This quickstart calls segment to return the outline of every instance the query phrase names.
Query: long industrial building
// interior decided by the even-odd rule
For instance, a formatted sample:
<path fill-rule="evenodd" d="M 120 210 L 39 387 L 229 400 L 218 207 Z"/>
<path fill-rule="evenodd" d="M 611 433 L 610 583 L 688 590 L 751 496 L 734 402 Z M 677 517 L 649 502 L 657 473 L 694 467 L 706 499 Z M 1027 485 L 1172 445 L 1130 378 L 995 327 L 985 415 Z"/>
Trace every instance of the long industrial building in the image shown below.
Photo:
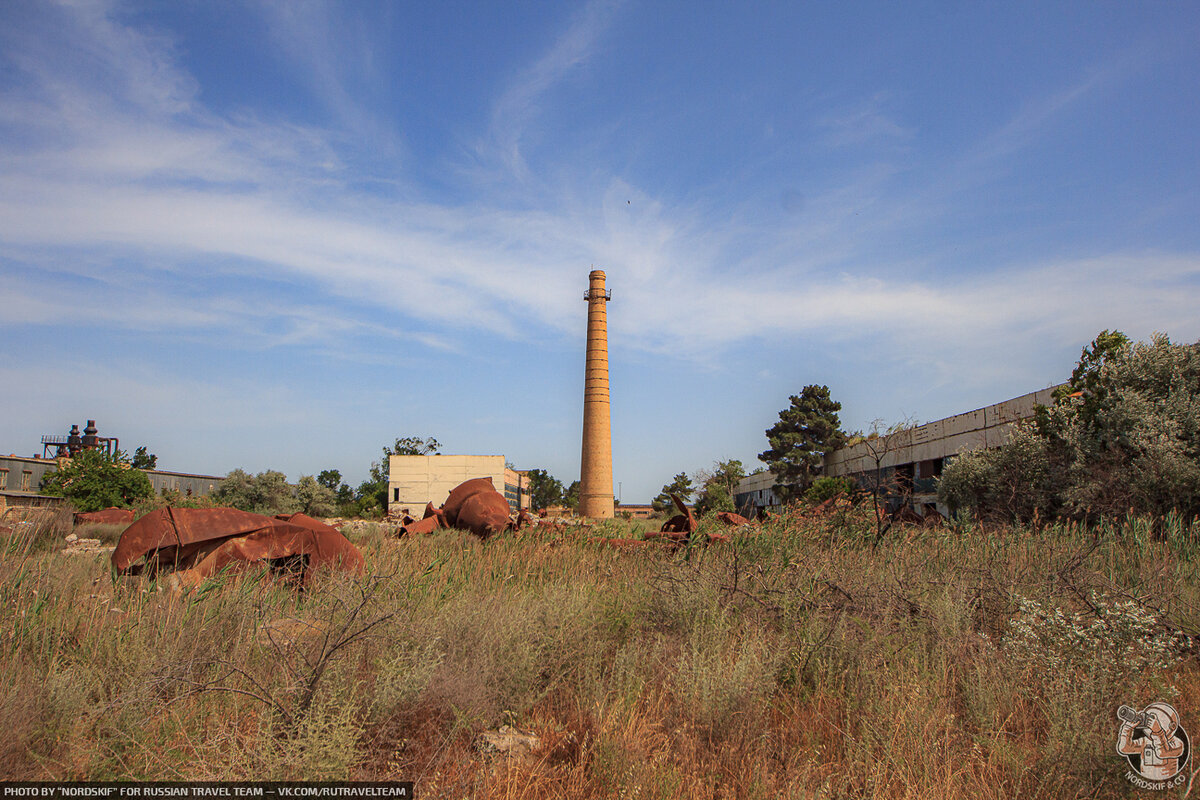
<path fill-rule="evenodd" d="M 854 478 L 860 486 L 870 487 L 878 477 L 881 485 L 895 488 L 910 501 L 914 509 L 923 514 L 935 509 L 945 516 L 949 510 L 937 505 L 936 480 L 948 460 L 965 451 L 999 446 L 1005 442 L 1018 422 L 1032 418 L 1038 405 L 1052 405 L 1055 386 L 982 408 L 925 424 L 889 436 L 856 443 L 828 454 L 824 460 L 823 475 Z M 776 477 L 767 470 L 742 479 L 737 488 L 734 499 L 741 514 L 779 508 L 780 500 L 775 493 Z"/>
<path fill-rule="evenodd" d="M 0 512 L 9 507 L 35 506 L 59 502 L 58 498 L 50 498 L 40 494 L 39 489 L 44 478 L 59 467 L 56 458 L 9 456 L 0 456 Z M 153 470 L 142 470 L 150 480 L 155 492 L 160 494 L 168 490 L 174 490 L 186 495 L 204 496 L 212 493 L 223 478 L 216 476 Z"/>
<path fill-rule="evenodd" d="M 68 458 L 84 450 L 100 450 L 110 455 L 119 452 L 119 441 L 116 437 L 100 437 L 95 420 L 89 420 L 81 433 L 78 424 L 72 425 L 68 435 L 47 435 L 42 437 L 42 454 L 26 457 L 14 455 L 0 456 L 0 513 L 10 507 L 28 507 L 61 503 L 60 498 L 40 495 L 40 487 L 47 474 L 58 470 L 59 459 Z M 155 470 L 144 470 L 155 492 L 161 494 L 169 490 L 186 495 L 204 496 L 212 493 L 224 478 L 217 476 Z"/>

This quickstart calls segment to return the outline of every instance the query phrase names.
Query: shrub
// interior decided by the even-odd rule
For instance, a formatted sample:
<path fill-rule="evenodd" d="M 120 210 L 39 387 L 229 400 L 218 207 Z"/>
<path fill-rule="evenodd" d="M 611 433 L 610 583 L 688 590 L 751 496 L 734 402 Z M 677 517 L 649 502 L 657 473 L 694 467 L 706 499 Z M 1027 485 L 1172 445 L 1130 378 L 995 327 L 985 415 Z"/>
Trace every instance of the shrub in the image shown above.
<path fill-rule="evenodd" d="M 966 508 L 983 517 L 1025 522 L 1039 515 L 1064 514 L 1074 518 L 1120 515 L 1128 512 L 1164 516 L 1172 512 L 1188 518 L 1200 513 L 1200 344 L 1174 345 L 1165 334 L 1156 334 L 1151 342 L 1128 345 L 1122 334 L 1104 331 L 1084 353 L 1065 391 L 1058 392 L 1054 407 L 1038 409 L 1036 422 L 1019 426 L 1008 442 L 998 449 L 966 453 L 947 465 L 939 483 L 939 497 L 954 509 Z"/>
<path fill-rule="evenodd" d="M 823 476 L 815 479 L 812 484 L 803 494 L 803 500 L 808 504 L 816 505 L 841 495 L 852 495 L 858 486 L 853 479 L 848 477 L 837 477 Z"/>
<path fill-rule="evenodd" d="M 270 469 L 253 476 L 240 469 L 235 469 L 219 484 L 212 497 L 217 503 L 250 512 L 269 515 L 297 512 L 299 508 L 293 489 L 287 482 L 285 474 Z"/>
<path fill-rule="evenodd" d="M 955 512 L 966 507 L 986 517 L 1000 518 L 1012 522 L 1025 522 L 1054 513 L 1059 505 L 1047 443 L 1031 422 L 1017 426 L 1005 446 L 996 449 L 968 451 L 946 465 L 939 483 L 939 498 Z"/>
<path fill-rule="evenodd" d="M 335 510 L 336 502 L 336 493 L 326 486 L 322 485 L 312 476 L 301 476 L 298 482 L 295 493 L 296 502 L 300 511 L 312 517 L 321 517 L 332 516 Z"/>
<path fill-rule="evenodd" d="M 67 498 L 82 512 L 96 511 L 110 507 L 129 507 L 140 499 L 153 495 L 153 487 L 148 477 L 141 471 L 134 468 L 120 451 L 110 455 L 102 450 L 84 450 L 72 458 L 61 460 L 58 469 L 44 477 L 41 487 L 43 493 Z"/>

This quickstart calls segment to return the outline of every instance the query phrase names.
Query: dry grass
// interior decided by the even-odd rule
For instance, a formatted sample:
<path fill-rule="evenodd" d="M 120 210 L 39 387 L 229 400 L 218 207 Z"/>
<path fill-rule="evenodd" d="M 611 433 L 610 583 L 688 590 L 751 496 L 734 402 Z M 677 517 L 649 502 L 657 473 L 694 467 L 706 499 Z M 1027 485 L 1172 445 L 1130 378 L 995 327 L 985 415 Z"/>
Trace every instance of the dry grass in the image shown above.
<path fill-rule="evenodd" d="M 1115 747 L 1117 705 L 1172 701 L 1188 723 L 1200 709 L 1200 673 L 1189 636 L 1200 633 L 1195 527 L 1177 522 L 1169 540 L 1155 539 L 1151 522 L 1131 519 L 1098 528 L 893 530 L 875 547 L 872 520 L 862 509 L 842 509 L 830 515 L 781 517 L 727 545 L 674 553 L 657 549 L 615 551 L 598 543 L 601 534 L 623 534 L 619 527 L 503 537 L 484 543 L 456 531 L 397 542 L 374 526 L 359 533 L 371 575 L 357 581 L 331 575 L 315 589 L 298 595 L 257 575 L 210 582 L 190 595 L 175 596 L 139 579 L 111 580 L 105 560 L 62 556 L 31 541 L 10 538 L 0 558 L 0 726 L 0 777 L 8 779 L 311 779 L 336 777 L 414 779 L 421 797 L 532 798 L 566 797 L 713 798 L 837 797 L 968 798 L 1124 796 L 1129 792 Z M 1073 626 L 1104 618 L 1095 635 L 1140 648 L 1152 638 L 1121 622 L 1126 606 L 1175 636 L 1166 662 L 1072 657 L 1067 630 L 1036 620 L 1029 608 L 1060 609 Z M 543 746 L 527 759 L 484 756 L 472 747 L 478 732 L 508 723 L 537 733 Z"/>

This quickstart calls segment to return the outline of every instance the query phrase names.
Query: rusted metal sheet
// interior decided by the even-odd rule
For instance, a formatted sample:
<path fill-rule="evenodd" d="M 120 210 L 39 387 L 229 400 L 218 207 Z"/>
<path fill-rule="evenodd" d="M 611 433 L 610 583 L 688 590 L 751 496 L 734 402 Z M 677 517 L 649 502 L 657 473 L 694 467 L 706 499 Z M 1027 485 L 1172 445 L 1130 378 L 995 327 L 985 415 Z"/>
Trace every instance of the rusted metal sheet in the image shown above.
<path fill-rule="evenodd" d="M 401 535 L 410 534 L 422 534 L 431 533 L 443 526 L 441 516 L 429 516 L 419 521 L 415 521 L 401 526 L 400 531 Z"/>
<path fill-rule="evenodd" d="M 360 574 L 365 562 L 359 550 L 337 531 L 330 532 L 302 527 L 289 522 L 263 531 L 228 539 L 189 569 L 175 572 L 174 581 L 181 587 L 193 586 L 227 568 L 266 563 L 293 580 L 307 584 L 316 572 L 323 569 L 340 569 Z"/>
<path fill-rule="evenodd" d="M 677 495 L 672 494 L 671 499 L 680 513 L 666 521 L 658 532 L 650 532 L 644 535 L 647 541 L 664 543 L 679 547 L 690 541 L 697 528 L 697 522 L 691 511 Z M 745 524 L 745 518 L 730 512 L 723 512 L 718 515 L 718 519 L 728 525 Z M 729 542 L 729 537 L 721 533 L 708 531 L 705 536 L 707 543 Z M 733 522 L 729 520 L 741 520 L 741 522 Z"/>
<path fill-rule="evenodd" d="M 135 512 L 131 509 L 122 509 L 114 507 L 110 507 L 96 512 L 80 512 L 75 514 L 74 521 L 76 525 L 85 524 L 112 524 L 129 525 L 135 520 Z"/>
<path fill-rule="evenodd" d="M 732 512 L 718 512 L 716 515 L 717 520 L 726 525 L 731 527 L 749 524 L 749 520 L 742 515 Z"/>
<path fill-rule="evenodd" d="M 112 563 L 118 573 L 139 571 L 143 565 L 152 571 L 168 569 L 191 572 L 191 576 L 180 576 L 181 582 L 201 579 L 234 562 L 269 562 L 293 558 L 305 581 L 313 568 L 329 565 L 360 572 L 364 565 L 361 553 L 337 530 L 304 515 L 293 515 L 287 519 L 278 519 L 230 508 L 186 509 L 168 507 L 147 514 L 125 529 L 112 555 Z"/>
<path fill-rule="evenodd" d="M 329 525 L 303 513 L 296 513 L 292 514 L 284 514 L 276 515 L 274 519 L 292 523 L 312 530 L 321 531 L 342 536 L 341 532 L 336 528 Z"/>
<path fill-rule="evenodd" d="M 137 560 L 154 553 L 162 555 L 164 550 L 175 549 L 170 555 L 182 558 L 194 552 L 207 542 L 255 532 L 270 524 L 270 518 L 230 508 L 188 509 L 167 507 L 150 512 L 128 527 L 122 535 L 112 557 L 112 563 L 119 572 L 124 572 Z"/>
<path fill-rule="evenodd" d="M 427 505 L 426 516 L 423 520 L 401 527 L 401 533 L 428 533 L 441 527 L 462 528 L 484 539 L 496 533 L 511 529 L 515 526 L 510 518 L 508 502 L 495 488 L 489 476 L 466 481 L 453 489 L 440 509 L 434 509 L 431 504 Z"/>
<path fill-rule="evenodd" d="M 660 533 L 669 533 L 684 534 L 684 538 L 696 530 L 696 521 L 691 511 L 676 494 L 669 495 L 680 513 L 666 521 L 660 529 Z"/>

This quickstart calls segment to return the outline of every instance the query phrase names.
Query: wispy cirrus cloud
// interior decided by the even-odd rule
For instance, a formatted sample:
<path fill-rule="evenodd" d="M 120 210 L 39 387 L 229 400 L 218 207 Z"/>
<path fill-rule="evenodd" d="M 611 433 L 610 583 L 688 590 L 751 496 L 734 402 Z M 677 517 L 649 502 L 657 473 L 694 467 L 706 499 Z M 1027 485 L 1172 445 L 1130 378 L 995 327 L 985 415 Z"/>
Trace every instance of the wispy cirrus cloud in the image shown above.
<path fill-rule="evenodd" d="M 879 269 L 869 241 L 889 229 L 925 225 L 965 184 L 961 174 L 929 177 L 910 197 L 891 197 L 889 165 L 845 171 L 842 182 L 805 195 L 804 214 L 780 230 L 776 222 L 732 221 L 727 211 L 738 203 L 680 204 L 594 168 L 587 181 L 600 189 L 596 200 L 541 187 L 533 203 L 514 209 L 488 192 L 486 180 L 466 205 L 384 198 L 353 188 L 361 175 L 340 156 L 340 134 L 314 126 L 219 115 L 199 103 L 194 80 L 179 68 L 170 40 L 122 24 L 98 4 L 60 10 L 6 39 L 6 54 L 22 76 L 0 92 L 0 115 L 12 146 L 0 158 L 0 254 L 14 264 L 90 249 L 106 256 L 72 265 L 73 274 L 104 282 L 119 261 L 126 286 L 113 307 L 188 309 L 178 314 L 130 311 L 128 320 L 169 331 L 205 326 L 242 330 L 255 347 L 333 337 L 347 329 L 308 323 L 289 304 L 231 304 L 243 278 L 295 286 L 308 297 L 342 299 L 368 310 L 395 312 L 390 331 L 451 350 L 466 331 L 486 331 L 516 340 L 581 335 L 576 299 L 588 265 L 606 268 L 623 307 L 611 319 L 627 346 L 701 359 L 734 343 L 763 338 L 924 336 L 955 330 L 953 348 L 1029 329 L 1067 339 L 1107 326 L 1115 308 L 1130 329 L 1188 327 L 1195 302 L 1195 256 L 1141 251 L 1022 262 L 958 279 L 907 277 Z M 600 1 L 586 7 L 564 34 L 498 95 L 487 135 L 500 161 L 516 174 L 528 173 L 521 144 L 552 89 L 593 55 L 619 6 Z M 1109 78 L 1103 72 L 1032 102 L 965 157 L 967 165 L 1004 158 Z M 320 6 L 275 9 L 282 29 L 313 45 L 315 82 L 334 107 L 355 101 L 341 76 L 337 43 L 319 43 L 327 34 Z M 916 134 L 896 123 L 879 96 L 824 118 L 830 135 L 903 140 Z M 23 310 L 0 321 L 27 325 L 50 302 L 34 277 L 6 289 Z M 187 272 L 188 283 L 138 279 Z M 1132 274 L 1157 275 L 1156 281 L 1131 281 Z M 197 298 L 196 280 L 212 287 Z"/>
<path fill-rule="evenodd" d="M 588 61 L 624 0 L 590 0 L 578 14 L 577 18 L 546 52 L 518 75 L 499 96 L 494 105 L 488 143 L 483 150 L 493 150 L 511 173 L 521 178 L 528 178 L 529 172 L 522 150 L 522 143 L 528 128 L 538 116 L 540 102 L 547 92 L 576 69 Z"/>
<path fill-rule="evenodd" d="M 815 122 L 817 129 L 822 132 L 823 143 L 831 147 L 844 147 L 859 146 L 869 143 L 903 143 L 915 136 L 915 130 L 898 122 L 895 113 L 888 108 L 888 98 L 882 93 L 877 93 L 869 97 L 834 109 L 820 116 Z"/>

